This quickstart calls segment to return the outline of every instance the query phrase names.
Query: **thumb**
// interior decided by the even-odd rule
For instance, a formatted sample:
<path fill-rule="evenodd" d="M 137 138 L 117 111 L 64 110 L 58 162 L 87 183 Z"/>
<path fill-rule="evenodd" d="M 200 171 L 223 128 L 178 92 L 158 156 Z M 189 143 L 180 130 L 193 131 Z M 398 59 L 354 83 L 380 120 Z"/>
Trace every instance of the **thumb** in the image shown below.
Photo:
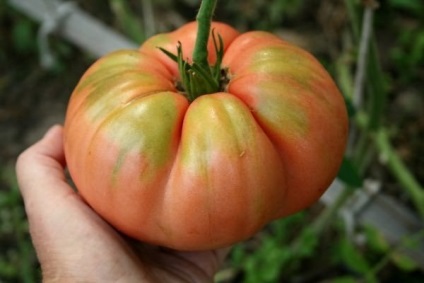
<path fill-rule="evenodd" d="M 63 130 L 61 126 L 55 125 L 49 129 L 42 139 L 20 154 L 17 160 L 16 167 L 16 171 L 19 187 L 23 198 L 26 204 L 30 201 L 36 203 L 39 199 L 49 200 L 64 194 L 74 193 L 72 189 L 65 181 L 64 169 L 65 165 L 65 158 L 63 148 Z"/>

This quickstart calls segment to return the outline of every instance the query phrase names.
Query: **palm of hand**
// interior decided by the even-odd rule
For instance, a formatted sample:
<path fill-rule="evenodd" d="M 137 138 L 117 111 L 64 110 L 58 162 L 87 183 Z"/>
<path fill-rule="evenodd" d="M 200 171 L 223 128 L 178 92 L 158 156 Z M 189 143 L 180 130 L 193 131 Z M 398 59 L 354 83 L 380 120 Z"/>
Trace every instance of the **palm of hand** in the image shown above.
<path fill-rule="evenodd" d="M 87 206 L 85 202 L 73 190 L 65 180 L 64 169 L 65 165 L 62 142 L 62 128 L 57 126 L 49 131 L 43 139 L 24 152 L 19 158 L 17 164 L 17 172 L 20 190 L 24 199 L 29 222 L 31 235 L 42 267 L 44 282 L 54 281 L 67 282 L 211 282 L 228 249 L 224 249 L 199 252 L 179 252 L 151 246 L 126 240 Z"/>

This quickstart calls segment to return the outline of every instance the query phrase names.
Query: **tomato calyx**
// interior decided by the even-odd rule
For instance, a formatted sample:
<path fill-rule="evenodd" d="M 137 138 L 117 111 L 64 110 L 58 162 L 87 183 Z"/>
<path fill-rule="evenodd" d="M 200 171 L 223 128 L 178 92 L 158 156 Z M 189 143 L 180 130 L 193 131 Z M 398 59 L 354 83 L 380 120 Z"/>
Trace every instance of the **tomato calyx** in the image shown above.
<path fill-rule="evenodd" d="M 177 46 L 177 55 L 174 54 L 162 48 L 158 48 L 178 64 L 180 80 L 177 84 L 177 89 L 183 93 L 191 103 L 200 95 L 218 92 L 224 90 L 228 82 L 227 71 L 221 67 L 224 51 L 224 44 L 221 36 L 215 34 L 213 29 L 211 33 L 211 27 L 213 14 L 216 7 L 217 0 L 202 0 L 200 8 L 196 18 L 198 25 L 197 35 L 193 53 L 193 59 L 191 63 L 184 59 L 183 48 L 180 41 Z M 213 65 L 209 65 L 208 60 L 208 44 L 210 34 L 212 34 L 212 38 L 216 55 L 216 61 Z"/>
<path fill-rule="evenodd" d="M 177 63 L 180 75 L 180 81 L 177 81 L 176 85 L 178 90 L 186 96 L 190 102 L 195 100 L 199 95 L 208 94 L 221 91 L 225 89 L 227 82 L 228 84 L 227 70 L 221 67 L 222 60 L 224 53 L 224 47 L 222 37 L 218 34 L 217 36 L 212 30 L 212 35 L 217 61 L 212 65 L 206 64 L 206 65 L 198 63 L 193 57 L 193 63 L 189 63 L 184 57 L 182 44 L 179 41 L 177 48 L 177 55 L 174 54 L 163 48 L 158 48 L 170 58 Z"/>

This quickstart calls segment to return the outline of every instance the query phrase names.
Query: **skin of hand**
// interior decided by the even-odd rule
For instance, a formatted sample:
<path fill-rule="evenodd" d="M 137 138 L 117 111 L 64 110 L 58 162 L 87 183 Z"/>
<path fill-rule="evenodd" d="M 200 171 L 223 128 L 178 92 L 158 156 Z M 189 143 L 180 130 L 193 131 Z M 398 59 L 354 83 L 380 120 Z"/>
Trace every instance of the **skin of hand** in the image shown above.
<path fill-rule="evenodd" d="M 121 235 L 96 214 L 83 200 L 67 182 L 64 172 L 66 165 L 63 149 L 63 131 L 61 126 L 57 125 L 51 128 L 42 139 L 27 149 L 18 157 L 16 168 L 19 187 L 24 201 L 29 224 L 31 237 L 40 262 L 43 275 L 43 282 L 213 282 L 214 275 L 228 252 L 228 248 L 216 250 L 197 252 L 180 252 L 136 242 Z"/>

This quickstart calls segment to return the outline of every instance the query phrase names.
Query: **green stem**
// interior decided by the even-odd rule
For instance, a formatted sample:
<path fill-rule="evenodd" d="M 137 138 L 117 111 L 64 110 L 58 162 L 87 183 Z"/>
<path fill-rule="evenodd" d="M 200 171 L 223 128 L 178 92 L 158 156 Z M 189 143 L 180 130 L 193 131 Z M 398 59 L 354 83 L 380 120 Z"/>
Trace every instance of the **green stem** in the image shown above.
<path fill-rule="evenodd" d="M 417 232 L 402 239 L 394 246 L 389 249 L 385 254 L 383 258 L 372 267 L 368 272 L 365 277 L 366 278 L 373 277 L 377 277 L 378 273 L 389 263 L 393 255 L 398 252 L 402 253 L 406 249 L 412 249 L 412 246 L 418 246 L 422 241 L 424 237 L 424 229 L 422 229 Z"/>
<path fill-rule="evenodd" d="M 346 202 L 351 196 L 355 190 L 347 186 L 340 192 L 340 193 L 332 204 L 324 209 L 324 210 L 314 221 L 311 226 L 314 231 L 316 235 L 321 235 L 325 231 L 328 226 L 337 216 L 340 210 L 345 204 Z"/>
<path fill-rule="evenodd" d="M 381 126 L 375 131 L 368 129 L 369 121 L 370 117 L 364 112 L 358 112 L 355 121 L 357 126 L 369 136 L 386 166 L 400 184 L 406 191 L 410 197 L 422 219 L 424 219 L 424 188 L 417 180 L 408 168 L 392 146 L 386 128 Z"/>
<path fill-rule="evenodd" d="M 390 143 L 387 131 L 382 128 L 375 134 L 375 143 L 378 149 L 380 154 L 385 162 L 392 173 L 402 186 L 402 187 L 406 189 L 411 197 L 411 200 L 414 204 L 420 215 L 423 220 L 424 218 L 424 189 L 418 182 L 414 177 L 395 151 L 392 147 Z"/>
<path fill-rule="evenodd" d="M 216 7 L 217 0 L 203 0 L 198 13 L 196 19 L 198 26 L 197 36 L 193 53 L 193 61 L 197 64 L 203 69 L 209 69 L 208 56 L 208 43 L 211 27 L 212 18 Z"/>
<path fill-rule="evenodd" d="M 351 23 L 353 34 L 355 41 L 358 41 L 360 34 L 360 22 L 357 10 L 356 9 L 356 1 L 352 0 L 344 0 L 345 3 L 349 18 Z"/>
<path fill-rule="evenodd" d="M 386 103 L 386 97 L 387 93 L 385 87 L 385 83 L 383 77 L 383 73 L 381 69 L 381 65 L 378 56 L 378 52 L 374 38 L 371 43 L 370 50 L 368 66 L 367 71 L 369 83 L 368 86 L 368 93 L 370 94 L 369 109 L 369 121 L 368 128 L 375 130 L 379 128 L 381 124 L 381 117 L 383 116 L 384 110 Z"/>
<path fill-rule="evenodd" d="M 187 98 L 191 102 L 201 95 L 206 94 L 214 93 L 222 89 L 223 83 L 225 79 L 221 72 L 221 65 L 223 54 L 223 41 L 219 34 L 216 36 L 212 32 L 214 46 L 216 54 L 216 63 L 211 67 L 208 62 L 208 45 L 213 14 L 216 6 L 217 0 L 203 0 L 196 19 L 198 23 L 197 35 L 193 53 L 193 62 L 188 62 L 184 60 L 182 46 L 178 45 L 178 54 L 175 55 L 164 49 L 160 48 L 164 53 L 178 64 L 179 71 L 181 79 L 181 91 Z"/>

